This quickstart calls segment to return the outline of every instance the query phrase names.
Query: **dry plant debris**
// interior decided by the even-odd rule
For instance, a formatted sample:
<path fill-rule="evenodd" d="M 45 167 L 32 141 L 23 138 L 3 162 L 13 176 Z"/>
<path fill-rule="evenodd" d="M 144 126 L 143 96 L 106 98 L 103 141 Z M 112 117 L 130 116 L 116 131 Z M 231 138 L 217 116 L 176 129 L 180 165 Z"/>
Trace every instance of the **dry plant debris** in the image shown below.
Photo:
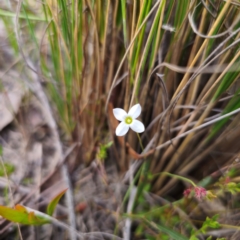
<path fill-rule="evenodd" d="M 54 215 L 56 221 L 51 224 L 37 227 L 29 226 L 18 226 L 4 219 L 0 218 L 0 238 L 5 239 L 56 239 L 150 239 L 208 239 L 212 238 L 239 239 L 239 186 L 240 88 L 240 50 L 240 4 L 234 0 L 198 1 L 182 0 L 105 1 L 25 0 L 13 1 L 0 1 L 0 143 L 2 150 L 0 169 L 0 205 L 12 206 L 19 203 L 45 213 L 48 204 L 59 192 L 69 189 L 58 205 Z M 141 106 L 141 128 L 136 130 L 140 135 L 128 130 L 140 112 L 128 116 L 114 117 L 113 109 L 130 109 L 134 106 Z M 118 119 L 125 128 L 118 129 Z"/>

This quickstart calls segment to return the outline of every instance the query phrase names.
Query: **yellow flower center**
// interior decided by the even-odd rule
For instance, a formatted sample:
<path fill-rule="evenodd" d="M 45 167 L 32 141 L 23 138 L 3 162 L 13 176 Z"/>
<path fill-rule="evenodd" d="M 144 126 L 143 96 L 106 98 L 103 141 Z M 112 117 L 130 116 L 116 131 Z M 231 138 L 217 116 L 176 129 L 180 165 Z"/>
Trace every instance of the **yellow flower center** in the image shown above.
<path fill-rule="evenodd" d="M 132 117 L 128 116 L 125 118 L 125 123 L 127 124 L 131 124 L 133 120 Z"/>

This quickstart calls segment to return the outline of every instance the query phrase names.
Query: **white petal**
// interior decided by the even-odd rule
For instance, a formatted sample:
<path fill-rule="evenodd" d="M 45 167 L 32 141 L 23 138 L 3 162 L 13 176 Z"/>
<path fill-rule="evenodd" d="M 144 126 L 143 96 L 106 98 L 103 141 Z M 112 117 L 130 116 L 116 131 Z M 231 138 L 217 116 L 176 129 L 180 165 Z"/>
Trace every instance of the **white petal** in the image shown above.
<path fill-rule="evenodd" d="M 128 115 L 132 116 L 134 118 L 140 117 L 139 116 L 141 112 L 141 105 L 139 104 L 134 105 L 130 110 L 129 109 Z"/>
<path fill-rule="evenodd" d="M 113 113 L 116 119 L 120 121 L 124 121 L 125 118 L 127 114 L 123 109 L 119 108 L 115 108 L 114 110 L 113 108 Z"/>
<path fill-rule="evenodd" d="M 131 123 L 130 128 L 134 131 L 138 133 L 144 132 L 145 130 L 145 128 L 142 122 L 139 121 L 134 119 L 132 125 Z"/>
<path fill-rule="evenodd" d="M 128 131 L 129 130 L 129 126 L 126 124 L 124 123 L 126 122 L 121 122 L 116 129 L 116 134 L 117 136 L 121 136 L 125 135 Z"/>

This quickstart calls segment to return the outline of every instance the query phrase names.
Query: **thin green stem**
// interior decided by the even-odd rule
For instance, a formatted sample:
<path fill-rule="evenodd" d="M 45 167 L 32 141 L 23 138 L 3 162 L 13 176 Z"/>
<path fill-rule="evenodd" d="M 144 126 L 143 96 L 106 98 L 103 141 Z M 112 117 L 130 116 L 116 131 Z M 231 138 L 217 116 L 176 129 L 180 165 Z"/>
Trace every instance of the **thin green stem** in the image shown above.
<path fill-rule="evenodd" d="M 141 138 L 138 132 L 137 135 L 142 151 L 144 151 L 144 148 L 142 143 Z"/>
<path fill-rule="evenodd" d="M 192 181 L 184 177 L 177 175 L 166 172 L 162 172 L 159 174 L 163 174 L 168 176 L 174 178 L 182 180 L 186 182 L 188 182 L 194 186 L 195 187 L 197 187 L 197 185 Z"/>

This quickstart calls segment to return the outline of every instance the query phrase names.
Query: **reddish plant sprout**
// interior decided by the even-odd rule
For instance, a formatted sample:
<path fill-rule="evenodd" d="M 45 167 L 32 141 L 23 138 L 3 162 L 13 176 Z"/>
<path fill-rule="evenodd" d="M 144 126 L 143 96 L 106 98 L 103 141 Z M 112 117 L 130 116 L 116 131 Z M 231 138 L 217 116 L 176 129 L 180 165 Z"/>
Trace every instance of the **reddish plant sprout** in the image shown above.
<path fill-rule="evenodd" d="M 199 200 L 203 198 L 207 195 L 207 192 L 205 188 L 201 187 L 195 187 L 194 189 L 195 193 L 195 197 Z"/>
<path fill-rule="evenodd" d="M 207 193 L 206 189 L 202 187 L 197 187 L 198 186 L 194 187 L 191 187 L 187 189 L 183 192 L 183 195 L 186 197 L 188 197 L 193 190 L 194 192 L 194 196 L 199 200 L 204 199 L 202 198 L 206 197 Z"/>
<path fill-rule="evenodd" d="M 189 189 L 184 190 L 183 195 L 186 197 L 188 197 L 192 190 L 192 188 L 187 188 Z"/>
<path fill-rule="evenodd" d="M 231 180 L 231 179 L 228 175 L 225 180 L 225 184 L 228 184 Z"/>

